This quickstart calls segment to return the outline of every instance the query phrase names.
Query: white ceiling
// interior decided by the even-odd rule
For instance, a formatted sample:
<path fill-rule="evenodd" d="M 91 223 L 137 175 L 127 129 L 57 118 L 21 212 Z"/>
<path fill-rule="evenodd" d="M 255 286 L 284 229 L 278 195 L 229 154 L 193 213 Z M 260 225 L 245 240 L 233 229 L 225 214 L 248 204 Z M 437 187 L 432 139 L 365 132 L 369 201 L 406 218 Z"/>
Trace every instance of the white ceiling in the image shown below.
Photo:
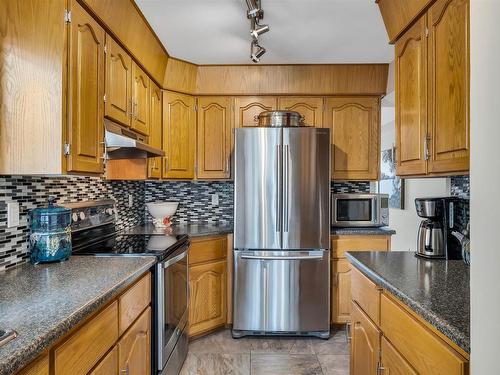
<path fill-rule="evenodd" d="M 388 45 L 388 39 L 378 7 L 373 0 L 262 0 L 262 6 L 265 12 L 263 23 L 270 25 L 270 31 L 260 38 L 260 44 L 268 50 L 261 60 L 264 64 L 362 63 L 387 63 L 393 59 L 393 47 Z M 251 64 L 249 57 L 250 42 L 251 38 L 249 34 L 250 24 L 246 17 L 246 0 L 135 0 L 171 56 L 199 64 Z"/>

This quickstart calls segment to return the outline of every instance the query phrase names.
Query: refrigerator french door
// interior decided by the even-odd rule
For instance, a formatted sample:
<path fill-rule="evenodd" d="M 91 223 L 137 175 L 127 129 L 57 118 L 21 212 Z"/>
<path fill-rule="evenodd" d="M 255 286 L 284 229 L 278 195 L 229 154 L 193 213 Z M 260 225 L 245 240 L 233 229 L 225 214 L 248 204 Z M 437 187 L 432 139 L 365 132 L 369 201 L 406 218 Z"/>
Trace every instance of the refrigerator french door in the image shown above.
<path fill-rule="evenodd" d="M 330 291 L 330 213 L 330 138 L 328 129 L 303 128 L 255 128 L 235 129 L 235 164 L 234 293 L 234 311 L 233 336 L 237 337 L 249 334 L 308 334 L 329 337 Z"/>

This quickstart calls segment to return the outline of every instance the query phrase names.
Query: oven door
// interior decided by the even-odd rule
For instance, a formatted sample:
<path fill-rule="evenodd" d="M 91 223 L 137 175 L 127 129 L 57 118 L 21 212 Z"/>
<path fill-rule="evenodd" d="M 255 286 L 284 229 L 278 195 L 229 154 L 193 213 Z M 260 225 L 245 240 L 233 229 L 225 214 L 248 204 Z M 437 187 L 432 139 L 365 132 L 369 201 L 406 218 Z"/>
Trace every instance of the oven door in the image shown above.
<path fill-rule="evenodd" d="M 380 222 L 379 218 L 378 197 L 371 194 L 357 194 L 354 196 L 350 194 L 335 194 L 332 200 L 332 226 L 341 227 L 370 227 L 379 226 Z"/>
<path fill-rule="evenodd" d="M 165 366 L 183 331 L 187 327 L 188 315 L 188 299 L 189 294 L 188 271 L 188 250 L 191 243 L 188 242 L 172 253 L 167 259 L 157 264 L 157 288 L 158 310 L 157 320 L 158 334 L 158 370 L 162 370 Z"/>

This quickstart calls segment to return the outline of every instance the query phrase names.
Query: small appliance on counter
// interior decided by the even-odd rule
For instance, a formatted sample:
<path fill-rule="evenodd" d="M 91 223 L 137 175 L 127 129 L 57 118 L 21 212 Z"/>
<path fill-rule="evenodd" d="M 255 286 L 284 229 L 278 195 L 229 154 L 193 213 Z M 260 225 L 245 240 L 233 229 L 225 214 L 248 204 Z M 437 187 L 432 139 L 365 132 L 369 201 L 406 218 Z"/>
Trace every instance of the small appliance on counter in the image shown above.
<path fill-rule="evenodd" d="M 460 242 L 455 237 L 452 233 L 455 228 L 454 217 L 454 210 L 455 204 L 461 199 L 456 197 L 437 197 L 435 198 L 415 198 L 415 204 L 417 215 L 425 219 L 421 221 L 418 231 L 417 238 L 417 242 L 416 255 L 427 258 L 442 259 L 462 259 L 462 254 Z"/>
<path fill-rule="evenodd" d="M 30 259 L 33 264 L 54 262 L 67 260 L 71 254 L 72 248 L 71 225 L 71 210 L 67 208 L 61 207 L 54 205 L 55 197 L 48 197 L 48 206 L 43 208 L 38 208 L 31 210 L 29 214 L 30 220 Z"/>
<path fill-rule="evenodd" d="M 388 204 L 389 198 L 387 194 L 361 193 L 353 193 L 349 194 L 332 194 L 331 207 L 331 225 L 334 227 L 381 227 L 389 225 L 389 211 Z"/>

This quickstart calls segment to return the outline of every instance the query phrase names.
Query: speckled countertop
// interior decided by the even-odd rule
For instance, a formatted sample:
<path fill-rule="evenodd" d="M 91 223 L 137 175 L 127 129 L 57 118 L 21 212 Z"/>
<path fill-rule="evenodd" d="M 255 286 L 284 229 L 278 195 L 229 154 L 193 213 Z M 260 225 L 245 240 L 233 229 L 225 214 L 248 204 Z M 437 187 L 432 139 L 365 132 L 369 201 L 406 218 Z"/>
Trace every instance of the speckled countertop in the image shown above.
<path fill-rule="evenodd" d="M 155 257 L 95 257 L 73 256 L 67 262 L 39 265 L 25 264 L 16 268 L 0 273 L 0 329 L 14 329 L 18 334 L 17 338 L 0 347 L 0 374 L 12 374 L 28 364 L 76 325 L 115 297 L 130 285 L 156 262 Z"/>
<path fill-rule="evenodd" d="M 470 278 L 469 269 L 461 260 L 427 260 L 415 257 L 414 253 L 405 251 L 405 252 L 392 251 L 393 252 L 353 252 L 345 254 L 351 263 L 379 286 L 393 294 L 425 320 L 467 352 L 470 352 L 470 291 L 469 282 Z"/>
<path fill-rule="evenodd" d="M 220 235 L 233 233 L 233 224 L 180 224 L 172 225 L 169 229 L 157 228 L 148 222 L 148 224 L 123 230 L 125 234 L 166 234 L 175 235 L 186 234 L 192 237 L 215 235 Z M 357 228 L 353 227 L 345 228 L 335 228 L 331 227 L 331 235 L 392 235 L 396 233 L 395 231 L 388 227 L 370 228 Z"/>
<path fill-rule="evenodd" d="M 344 228 L 338 227 L 331 227 L 331 235 L 392 235 L 396 234 L 396 231 L 388 227 L 348 227 Z"/>
<path fill-rule="evenodd" d="M 172 235 L 181 235 L 186 234 L 193 237 L 228 234 L 233 232 L 233 228 L 232 224 L 175 224 L 168 228 L 158 228 L 148 222 L 147 224 L 126 229 L 122 232 L 125 234 L 140 234 L 151 235 L 156 234 L 165 235 L 163 234 Z"/>

